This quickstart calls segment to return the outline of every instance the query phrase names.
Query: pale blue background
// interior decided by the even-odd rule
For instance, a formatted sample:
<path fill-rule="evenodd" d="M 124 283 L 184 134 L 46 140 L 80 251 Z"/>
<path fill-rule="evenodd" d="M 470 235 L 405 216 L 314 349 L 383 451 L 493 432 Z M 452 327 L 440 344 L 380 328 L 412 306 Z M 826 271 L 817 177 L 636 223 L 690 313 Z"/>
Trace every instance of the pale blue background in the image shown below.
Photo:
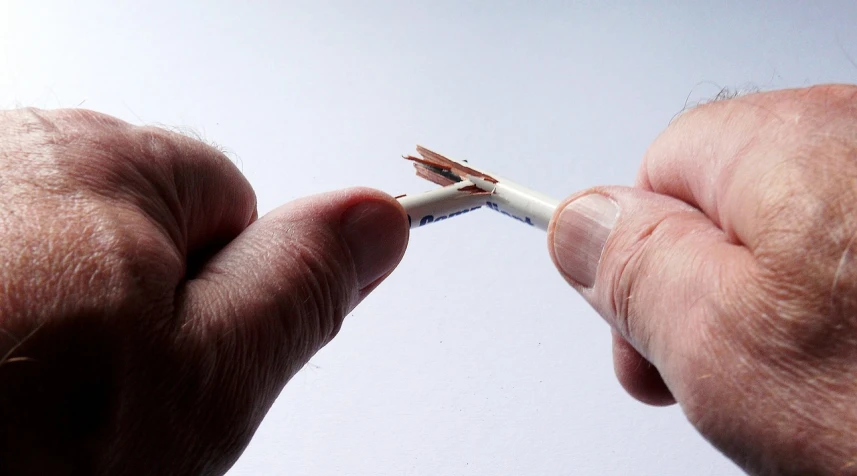
<path fill-rule="evenodd" d="M 397 157 L 422 143 L 561 198 L 581 188 L 604 183 L 630 184 L 645 148 L 683 107 L 713 96 L 724 86 L 772 88 L 857 79 L 857 10 L 854 2 L 640 2 L 284 2 L 53 2 L 0 0 L 0 106 L 85 106 L 135 122 L 189 127 L 229 150 L 258 191 L 261 213 L 297 196 L 353 185 L 369 185 L 396 194 L 427 189 Z M 561 474 L 728 475 L 739 471 L 695 433 L 677 408 L 649 409 L 626 396 L 612 375 L 609 329 L 562 280 L 550 263 L 542 233 L 486 211 L 415 231 L 401 268 L 349 317 L 339 337 L 289 384 L 231 475 L 557 475 Z"/>

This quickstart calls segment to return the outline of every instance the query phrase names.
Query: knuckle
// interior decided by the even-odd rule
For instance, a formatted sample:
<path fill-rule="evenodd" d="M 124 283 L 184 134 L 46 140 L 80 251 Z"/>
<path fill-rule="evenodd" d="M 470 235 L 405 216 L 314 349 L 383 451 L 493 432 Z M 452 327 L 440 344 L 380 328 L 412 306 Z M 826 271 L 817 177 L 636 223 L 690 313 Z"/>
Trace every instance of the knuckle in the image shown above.
<path fill-rule="evenodd" d="M 609 310 L 614 317 L 614 326 L 627 340 L 649 355 L 659 354 L 663 357 L 670 352 L 684 352 L 684 343 L 676 341 L 669 336 L 682 335 L 695 341 L 700 337 L 687 330 L 694 327 L 699 332 L 705 332 L 713 320 L 711 316 L 716 310 L 711 303 L 722 299 L 727 294 L 699 283 L 722 282 L 719 278 L 709 280 L 702 277 L 719 276 L 729 272 L 732 277 L 733 270 L 724 268 L 723 264 L 705 255 L 706 250 L 698 246 L 700 234 L 710 232 L 699 229 L 700 213 L 694 210 L 677 210 L 637 227 L 633 232 L 608 244 L 605 255 L 610 257 L 606 279 Z M 680 328 L 665 328 L 687 322 Z M 674 316 L 678 311 L 685 316 Z"/>
<path fill-rule="evenodd" d="M 857 219 L 852 212 L 857 193 L 851 185 L 857 178 L 857 170 L 850 166 L 839 166 L 836 158 L 830 161 L 820 161 L 798 156 L 792 160 L 779 166 L 775 171 L 762 177 L 759 183 L 759 199 L 757 205 L 759 212 L 759 241 L 754 251 L 760 263 L 779 273 L 780 277 L 791 284 L 817 285 L 830 282 L 836 274 L 849 269 L 851 254 L 850 250 L 857 232 Z"/>
<path fill-rule="evenodd" d="M 135 129 L 135 142 L 138 146 L 140 152 L 141 158 L 149 160 L 153 159 L 158 160 L 171 161 L 182 156 L 184 141 L 178 135 L 159 127 L 149 126 L 142 126 Z"/>
<path fill-rule="evenodd" d="M 184 134 L 180 134 L 160 127 L 147 126 L 136 129 L 134 141 L 137 145 L 137 150 L 141 151 L 140 156 L 132 160 L 135 166 L 145 176 L 155 175 L 156 183 L 166 182 L 174 184 L 180 200 L 196 197 L 194 193 L 203 188 L 204 182 L 213 183 L 226 180 L 231 184 L 239 183 L 234 178 L 241 175 L 237 168 L 222 151 L 202 141 Z M 242 200 L 242 204 L 249 201 L 255 204 L 255 196 L 248 184 L 242 188 L 242 192 L 252 196 L 248 199 Z"/>
<path fill-rule="evenodd" d="M 205 165 L 211 165 L 211 163 L 230 162 L 221 150 L 203 141 L 199 136 L 188 130 L 181 133 L 155 126 L 142 126 L 137 129 L 137 137 L 145 156 L 170 162 L 180 162 L 194 164 L 201 161 Z"/>
<path fill-rule="evenodd" d="M 785 158 L 775 163 L 758 181 L 758 241 L 752 250 L 761 268 L 760 278 L 767 288 L 769 297 L 777 308 L 773 314 L 779 322 L 777 327 L 788 339 L 799 343 L 804 350 L 809 350 L 842 328 L 857 329 L 857 263 L 854 256 L 857 237 L 857 217 L 853 213 L 857 192 L 852 185 L 857 179 L 856 147 L 857 127 L 853 119 L 857 111 L 857 86 L 827 85 L 793 91 L 790 104 L 793 120 L 781 130 L 787 135 L 782 153 Z"/>
<path fill-rule="evenodd" d="M 90 210 L 84 213 L 76 212 L 77 218 L 71 223 L 78 223 L 79 246 L 69 245 L 65 247 L 77 255 L 65 269 L 77 270 L 77 263 L 86 263 L 93 273 L 86 279 L 80 275 L 78 281 L 91 283 L 92 279 L 97 278 L 106 280 L 98 289 L 102 289 L 118 300 L 146 296 L 149 307 L 168 303 L 169 297 L 181 278 L 182 261 L 175 248 L 168 243 L 166 237 L 151 226 L 144 218 L 137 214 L 124 214 L 108 205 L 94 200 L 89 206 Z"/>
<path fill-rule="evenodd" d="M 665 216 L 641 229 L 625 240 L 618 240 L 608 244 L 604 254 L 615 257 L 617 265 L 613 275 L 609 280 L 610 286 L 611 312 L 615 319 L 614 325 L 629 341 L 641 345 L 645 345 L 646 333 L 642 331 L 637 312 L 638 307 L 636 303 L 640 301 L 641 286 L 651 266 L 652 250 L 661 245 L 664 236 L 671 224 L 670 216 Z"/>
<path fill-rule="evenodd" d="M 622 260 L 613 278 L 609 281 L 611 289 L 608 293 L 611 299 L 610 303 L 611 307 L 610 312 L 614 317 L 614 325 L 620 333 L 629 341 L 636 342 L 631 335 L 628 310 L 632 295 L 633 286 L 637 276 L 650 235 L 643 235 L 631 247 L 625 248 L 627 254 Z"/>
<path fill-rule="evenodd" d="M 290 236 L 289 230 L 271 230 L 279 237 L 275 240 L 265 240 L 260 236 L 242 244 L 241 251 L 229 259 L 266 263 L 265 269 L 243 266 L 231 266 L 227 263 L 210 264 L 206 272 L 207 276 L 220 275 L 218 282 L 233 284 L 243 282 L 262 283 L 254 289 L 243 289 L 240 295 L 229 296 L 229 305 L 238 308 L 239 303 L 253 302 L 267 318 L 261 320 L 269 326 L 268 331 L 252 337 L 266 341 L 259 348 L 278 349 L 288 355 L 278 355 L 282 362 L 305 362 L 319 349 L 335 337 L 346 314 L 352 306 L 355 295 L 353 270 L 342 257 L 347 254 L 335 238 L 319 233 L 314 236 Z M 279 277 L 272 281 L 271 276 Z"/>
<path fill-rule="evenodd" d="M 346 278 L 353 272 L 339 260 L 334 259 L 330 250 L 330 244 L 307 240 L 296 240 L 289 245 L 289 253 L 291 257 L 291 269 L 304 279 L 295 279 L 290 285 L 296 288 L 288 293 L 292 311 L 302 322 L 303 334 L 312 353 L 335 337 L 350 306 L 352 290 Z"/>

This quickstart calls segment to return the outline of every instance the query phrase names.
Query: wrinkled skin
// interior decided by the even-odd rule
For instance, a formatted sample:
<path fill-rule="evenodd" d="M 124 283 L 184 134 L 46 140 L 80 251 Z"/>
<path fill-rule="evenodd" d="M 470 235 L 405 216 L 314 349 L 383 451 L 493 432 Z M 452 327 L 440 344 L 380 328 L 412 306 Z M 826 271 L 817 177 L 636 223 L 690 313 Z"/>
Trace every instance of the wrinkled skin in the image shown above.
<path fill-rule="evenodd" d="M 550 234 L 553 258 L 563 273 L 614 329 L 614 363 L 621 384 L 636 398 L 651 404 L 679 403 L 692 424 L 710 441 L 749 472 L 760 474 L 857 474 L 857 228 L 857 86 L 831 85 L 750 95 L 704 105 L 681 114 L 650 147 L 640 169 L 637 187 L 596 187 L 569 198 L 566 205 L 590 194 L 600 194 L 619 208 L 600 255 L 593 284 L 580 282 L 588 276 L 566 266 L 580 257 L 571 238 L 599 236 L 599 230 L 576 231 L 561 219 L 564 207 L 556 214 Z"/>
<path fill-rule="evenodd" d="M 156 128 L 136 127 L 104 115 L 82 110 L 40 111 L 31 109 L 0 112 L 0 398 L 0 474 L 222 474 L 233 464 L 287 380 L 336 334 L 344 316 L 398 263 L 408 237 L 406 214 L 392 198 L 375 190 L 353 189 L 299 200 L 256 220 L 255 194 L 241 173 L 217 150 L 196 140 Z"/>

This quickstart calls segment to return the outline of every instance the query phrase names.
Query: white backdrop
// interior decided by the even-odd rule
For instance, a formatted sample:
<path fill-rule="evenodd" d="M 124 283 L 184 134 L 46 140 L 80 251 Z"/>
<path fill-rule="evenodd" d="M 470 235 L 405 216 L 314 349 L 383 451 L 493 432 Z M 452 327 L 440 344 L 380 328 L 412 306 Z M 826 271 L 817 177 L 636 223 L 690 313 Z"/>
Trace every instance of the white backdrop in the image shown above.
<path fill-rule="evenodd" d="M 857 5 L 853 2 L 678 2 L 442 1 L 413 3 L 390 1 L 149 2 L 0 0 L 0 106 L 88 107 L 134 122 L 187 127 L 228 149 L 256 188 L 262 213 L 295 197 L 351 185 L 369 185 L 396 194 L 428 189 L 398 157 L 421 143 L 559 197 L 598 184 L 631 184 L 644 149 L 679 111 L 728 87 L 770 88 L 857 80 Z M 348 318 L 340 334 L 287 387 L 231 475 L 547 475 L 574 474 L 729 475 L 739 470 L 697 435 L 677 408 L 648 408 L 626 396 L 612 374 L 609 329 L 562 280 L 549 261 L 544 234 L 488 211 L 482 211 L 413 231 L 409 250 L 398 270 Z"/>

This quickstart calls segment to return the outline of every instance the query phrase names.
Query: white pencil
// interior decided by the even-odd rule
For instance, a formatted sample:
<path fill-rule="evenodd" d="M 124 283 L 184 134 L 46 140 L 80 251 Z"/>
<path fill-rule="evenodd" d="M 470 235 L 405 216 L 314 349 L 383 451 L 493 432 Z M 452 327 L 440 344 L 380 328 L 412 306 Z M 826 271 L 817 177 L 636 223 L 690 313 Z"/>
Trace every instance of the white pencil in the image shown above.
<path fill-rule="evenodd" d="M 402 195 L 397 198 L 407 212 L 410 227 L 415 228 L 464 214 L 482 207 L 485 203 L 485 197 L 491 194 L 477 187 L 472 182 L 465 180 L 441 188 L 414 195 Z"/>
<path fill-rule="evenodd" d="M 560 202 L 553 198 L 520 185 L 507 179 L 474 168 L 468 163 L 453 160 L 420 146 L 416 146 L 421 157 L 407 156 L 405 158 L 414 162 L 417 175 L 445 187 L 418 195 L 400 197 L 400 203 L 407 209 L 412 228 L 437 221 L 464 213 L 485 206 L 526 224 L 546 231 L 553 214 Z"/>

